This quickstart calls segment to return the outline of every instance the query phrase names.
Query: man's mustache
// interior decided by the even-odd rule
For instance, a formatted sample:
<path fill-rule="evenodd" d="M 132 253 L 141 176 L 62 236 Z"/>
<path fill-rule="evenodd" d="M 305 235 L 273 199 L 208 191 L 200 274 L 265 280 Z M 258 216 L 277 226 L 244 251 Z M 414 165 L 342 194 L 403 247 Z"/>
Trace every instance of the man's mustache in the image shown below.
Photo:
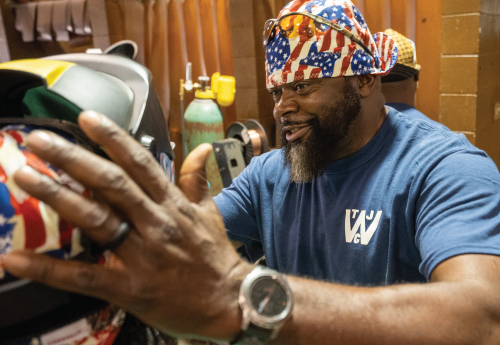
<path fill-rule="evenodd" d="M 302 126 L 311 125 L 315 124 L 315 119 L 310 119 L 310 120 L 298 122 L 299 121 L 295 121 L 285 120 L 281 122 L 281 128 L 288 126 Z"/>

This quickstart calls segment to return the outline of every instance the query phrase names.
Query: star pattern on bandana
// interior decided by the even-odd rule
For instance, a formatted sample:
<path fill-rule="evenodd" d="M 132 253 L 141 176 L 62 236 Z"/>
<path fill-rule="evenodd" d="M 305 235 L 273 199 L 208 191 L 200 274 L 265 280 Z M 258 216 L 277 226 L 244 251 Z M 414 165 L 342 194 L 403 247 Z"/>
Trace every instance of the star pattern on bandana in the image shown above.
<path fill-rule="evenodd" d="M 286 39 L 282 39 L 280 34 L 278 37 L 267 46 L 266 49 L 267 60 L 269 64 L 269 69 L 271 73 L 278 69 L 278 70 L 284 67 L 284 65 L 290 56 L 290 45 L 288 44 Z"/>
<path fill-rule="evenodd" d="M 366 23 L 364 19 L 359 11 L 355 6 L 353 12 L 356 20 L 363 28 L 367 30 L 368 28 Z"/>
<path fill-rule="evenodd" d="M 309 12 L 347 29 L 361 41 L 364 41 L 371 53 L 366 51 L 347 36 L 343 35 L 325 24 L 316 24 L 322 31 L 310 37 L 302 37 L 284 38 L 279 32 L 266 48 L 266 57 L 267 83 L 268 87 L 277 86 L 284 83 L 302 79 L 356 75 L 368 73 L 381 74 L 389 71 L 396 61 L 397 53 L 393 41 L 380 33 L 372 35 L 363 17 L 354 5 L 343 0 L 294 0 L 282 10 L 282 15 L 286 15 L 288 11 Z"/>
<path fill-rule="evenodd" d="M 310 55 L 300 61 L 300 64 L 310 66 L 316 68 L 320 68 L 324 76 L 329 76 L 333 75 L 333 71 L 336 63 L 341 57 L 341 53 L 328 52 L 318 52 L 316 48 L 317 48 L 314 43 L 310 50 Z"/>
<path fill-rule="evenodd" d="M 317 5 L 316 7 L 314 2 L 305 7 L 306 11 L 312 12 L 314 8 L 314 13 L 330 21 L 335 22 L 340 25 L 343 25 L 349 28 L 354 27 L 354 23 L 346 16 L 343 9 L 341 5 L 329 7 L 324 7 L 319 11 Z M 329 28 L 325 25 L 321 25 L 322 30 L 325 31 Z M 323 0 L 319 2 L 324 2 Z"/>
<path fill-rule="evenodd" d="M 370 59 L 365 55 L 363 50 L 356 50 L 353 56 L 351 63 L 351 68 L 353 72 L 354 75 L 358 75 L 366 73 L 372 68 L 372 60 Z"/>

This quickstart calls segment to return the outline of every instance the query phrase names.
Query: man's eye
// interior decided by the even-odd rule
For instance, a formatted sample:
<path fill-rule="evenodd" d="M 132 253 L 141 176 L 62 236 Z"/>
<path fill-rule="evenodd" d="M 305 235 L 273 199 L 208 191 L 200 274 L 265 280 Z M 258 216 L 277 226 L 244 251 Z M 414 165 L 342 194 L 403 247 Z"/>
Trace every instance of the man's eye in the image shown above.
<path fill-rule="evenodd" d="M 279 98 L 280 94 L 281 93 L 277 90 L 273 91 L 271 91 L 270 94 L 274 99 Z"/>
<path fill-rule="evenodd" d="M 295 90 L 297 91 L 301 91 L 305 89 L 306 87 L 307 89 L 308 84 L 298 84 L 296 85 L 295 86 Z"/>

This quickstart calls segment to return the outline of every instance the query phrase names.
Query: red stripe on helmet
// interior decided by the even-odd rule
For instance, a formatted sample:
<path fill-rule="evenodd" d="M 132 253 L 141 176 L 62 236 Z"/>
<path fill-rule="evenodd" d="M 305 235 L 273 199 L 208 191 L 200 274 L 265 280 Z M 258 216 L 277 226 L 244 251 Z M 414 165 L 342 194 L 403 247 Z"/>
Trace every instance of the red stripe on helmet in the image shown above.
<path fill-rule="evenodd" d="M 22 153 L 26 158 L 26 164 L 36 170 L 52 178 L 56 177 L 55 176 L 54 172 L 42 161 L 34 154 L 28 151 L 23 150 Z"/>
<path fill-rule="evenodd" d="M 60 219 L 59 226 L 60 237 L 59 242 L 61 247 L 71 245 L 72 243 L 73 225 L 67 221 L 62 219 Z"/>
<path fill-rule="evenodd" d="M 15 198 L 11 195 L 11 203 L 15 211 L 16 215 L 22 215 L 24 221 L 25 235 L 25 249 L 35 249 L 43 246 L 46 242 L 46 231 L 39 207 L 39 201 L 31 196 L 21 204 L 18 203 Z"/>
<path fill-rule="evenodd" d="M 19 131 L 13 130 L 7 130 L 6 132 L 10 135 L 19 143 L 23 143 L 23 141 L 24 141 L 22 137 L 18 132 Z"/>
<path fill-rule="evenodd" d="M 4 183 L 5 184 L 7 180 L 7 176 L 2 166 L 0 164 L 0 183 Z"/>

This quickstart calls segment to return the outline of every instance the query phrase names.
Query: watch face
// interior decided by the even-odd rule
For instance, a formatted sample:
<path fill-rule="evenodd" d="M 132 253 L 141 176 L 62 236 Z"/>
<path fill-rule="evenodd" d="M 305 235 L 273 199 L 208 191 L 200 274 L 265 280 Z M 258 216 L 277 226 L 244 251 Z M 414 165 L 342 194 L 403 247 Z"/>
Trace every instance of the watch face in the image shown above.
<path fill-rule="evenodd" d="M 252 286 L 250 298 L 252 306 L 256 310 L 258 314 L 269 317 L 276 316 L 283 312 L 287 306 L 288 302 L 288 297 L 285 290 L 278 281 L 269 277 L 263 277 L 256 280 Z"/>

